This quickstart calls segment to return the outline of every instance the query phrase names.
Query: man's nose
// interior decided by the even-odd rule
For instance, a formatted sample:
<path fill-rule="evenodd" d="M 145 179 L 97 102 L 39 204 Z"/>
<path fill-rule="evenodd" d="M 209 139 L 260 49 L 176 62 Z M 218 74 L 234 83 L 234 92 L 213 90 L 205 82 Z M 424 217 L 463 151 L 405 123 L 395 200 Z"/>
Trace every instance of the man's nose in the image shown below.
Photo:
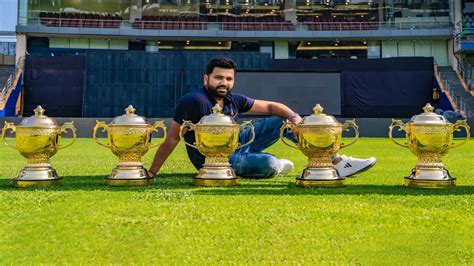
<path fill-rule="evenodd" d="M 228 81 L 226 80 L 221 80 L 219 84 L 221 86 L 228 86 Z"/>

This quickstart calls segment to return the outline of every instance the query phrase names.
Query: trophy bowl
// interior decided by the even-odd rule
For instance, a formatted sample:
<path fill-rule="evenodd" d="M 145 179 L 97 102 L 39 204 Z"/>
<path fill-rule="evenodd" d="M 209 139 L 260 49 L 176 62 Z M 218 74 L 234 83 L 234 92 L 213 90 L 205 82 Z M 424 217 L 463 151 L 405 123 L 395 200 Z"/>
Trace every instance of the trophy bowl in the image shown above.
<path fill-rule="evenodd" d="M 241 125 L 237 124 L 231 117 L 222 114 L 222 109 L 217 103 L 213 108 L 213 114 L 203 117 L 196 125 L 188 121 L 184 121 L 180 129 L 180 136 L 185 144 L 198 150 L 201 154 L 205 156 L 205 163 L 198 173 L 193 179 L 193 184 L 204 186 L 233 186 L 239 184 L 239 180 L 228 161 L 228 159 L 236 149 L 249 145 L 254 140 L 255 134 L 253 125 L 249 122 L 245 122 Z M 246 143 L 241 145 L 238 141 L 240 129 L 251 128 L 252 132 L 252 138 Z M 187 143 L 183 135 L 186 129 L 195 131 L 195 144 Z"/>
<path fill-rule="evenodd" d="M 142 166 L 141 157 L 151 148 L 155 148 L 161 144 L 151 144 L 151 133 L 161 128 L 164 134 L 164 138 L 166 138 L 166 128 L 163 121 L 158 121 L 153 124 L 148 124 L 144 118 L 135 114 L 135 109 L 130 104 L 125 110 L 125 114 L 117 117 L 108 125 L 102 121 L 97 121 L 93 131 L 93 138 L 98 144 L 111 150 L 114 155 L 118 157 L 118 164 L 112 171 L 111 175 L 105 179 L 106 184 L 113 186 L 140 186 L 152 184 L 154 179 L 148 175 L 147 170 Z M 103 132 L 107 131 L 108 143 L 104 144 L 99 141 L 96 136 L 97 132 L 101 127 Z"/>
<path fill-rule="evenodd" d="M 45 110 L 39 105 L 34 111 L 34 115 L 23 120 L 20 124 L 16 126 L 12 123 L 5 122 L 2 132 L 2 138 L 5 144 L 9 147 L 18 150 L 23 157 L 26 158 L 26 166 L 22 169 L 17 177 L 13 179 L 13 186 L 18 187 L 43 187 L 52 186 L 60 184 L 62 179 L 57 173 L 50 163 L 50 158 L 56 154 L 57 150 L 67 147 L 73 144 L 76 138 L 76 129 L 73 125 L 73 122 L 68 122 L 61 126 L 56 123 L 56 121 L 44 115 Z M 68 128 L 73 133 L 73 139 L 69 144 L 60 146 L 61 134 L 67 132 Z M 8 130 L 15 134 L 15 146 L 8 144 L 5 138 Z"/>
<path fill-rule="evenodd" d="M 337 153 L 339 149 L 349 146 L 356 142 L 359 135 L 358 128 L 353 120 L 349 120 L 342 124 L 337 121 L 334 117 L 324 114 L 321 106 L 318 104 L 313 108 L 314 114 L 304 117 L 303 121 L 299 124 L 294 124 L 288 121 L 284 122 L 280 131 L 280 136 L 283 142 L 290 147 L 299 149 L 308 159 L 307 167 L 302 173 L 300 177 L 296 179 L 296 185 L 304 187 L 339 187 L 344 186 L 345 177 L 339 177 L 339 174 L 333 166 L 332 161 L 332 157 Z M 342 131 L 349 131 L 349 127 L 353 128 L 355 132 L 355 136 L 352 142 L 346 144 L 342 143 Z M 284 136 L 286 130 L 291 130 L 297 137 L 297 145 L 287 142 Z"/>
<path fill-rule="evenodd" d="M 423 109 L 424 113 L 412 117 L 410 121 L 405 124 L 400 120 L 393 119 L 389 129 L 389 137 L 396 144 L 409 149 L 414 155 L 418 157 L 418 161 L 410 176 L 405 177 L 405 186 L 423 188 L 439 188 L 454 187 L 456 179 L 450 176 L 449 172 L 444 166 L 442 162 L 442 157 L 446 155 L 450 149 L 458 147 L 466 143 L 470 137 L 470 127 L 465 120 L 459 120 L 454 124 L 447 121 L 444 117 L 433 112 L 434 108 L 428 103 Z M 467 135 L 463 142 L 457 144 L 453 143 L 453 133 L 460 130 L 462 126 L 465 130 Z M 398 131 L 405 131 L 406 135 L 406 143 L 399 143 L 392 135 L 393 129 L 399 127 Z"/>

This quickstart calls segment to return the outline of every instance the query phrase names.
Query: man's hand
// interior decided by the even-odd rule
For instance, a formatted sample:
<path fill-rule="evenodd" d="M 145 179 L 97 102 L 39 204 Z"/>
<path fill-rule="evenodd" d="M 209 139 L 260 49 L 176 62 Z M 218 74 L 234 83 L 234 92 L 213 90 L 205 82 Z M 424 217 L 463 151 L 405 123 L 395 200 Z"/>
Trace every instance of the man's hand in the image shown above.
<path fill-rule="evenodd" d="M 155 176 L 165 161 L 174 149 L 180 140 L 179 134 L 180 126 L 181 125 L 174 121 L 173 120 L 167 137 L 158 149 L 155 155 L 152 163 L 148 171 L 148 176 L 151 177 Z"/>
<path fill-rule="evenodd" d="M 288 120 L 294 124 L 299 124 L 303 120 L 301 116 L 299 114 L 295 113 L 291 114 L 288 118 Z"/>
<path fill-rule="evenodd" d="M 148 170 L 147 173 L 148 177 L 151 178 L 155 177 L 156 175 L 156 173 L 155 173 L 150 170 Z"/>
<path fill-rule="evenodd" d="M 253 105 L 249 112 L 254 114 L 273 115 L 279 116 L 283 119 L 287 119 L 291 122 L 295 124 L 301 123 L 302 119 L 300 116 L 287 106 L 281 103 L 276 102 L 259 100 L 255 100 Z"/>

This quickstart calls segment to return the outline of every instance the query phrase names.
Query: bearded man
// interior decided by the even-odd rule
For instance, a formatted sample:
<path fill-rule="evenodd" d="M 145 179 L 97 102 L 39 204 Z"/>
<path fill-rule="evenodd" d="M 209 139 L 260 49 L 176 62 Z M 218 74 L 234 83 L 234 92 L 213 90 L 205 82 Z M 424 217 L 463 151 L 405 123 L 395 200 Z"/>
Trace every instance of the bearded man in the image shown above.
<path fill-rule="evenodd" d="M 236 118 L 239 114 L 246 113 L 272 116 L 254 122 L 255 140 L 249 145 L 238 149 L 230 156 L 229 161 L 235 171 L 236 175 L 240 177 L 263 178 L 270 178 L 280 174 L 285 174 L 292 170 L 294 166 L 290 160 L 280 159 L 270 153 L 262 152 L 280 139 L 280 129 L 284 120 L 297 124 L 302 121 L 301 116 L 285 105 L 277 102 L 253 99 L 244 95 L 237 94 L 232 92 L 237 66 L 232 60 L 225 58 L 215 58 L 209 61 L 203 79 L 204 86 L 198 90 L 189 92 L 180 99 L 175 110 L 172 123 L 167 138 L 157 151 L 152 164 L 148 171 L 150 176 L 154 177 L 180 140 L 179 133 L 181 124 L 186 120 L 197 124 L 202 117 L 213 113 L 212 108 L 217 104 L 221 105 L 223 114 Z M 360 159 L 344 156 L 335 155 L 333 159 L 334 166 L 341 177 L 347 177 L 366 170 L 376 163 L 376 159 L 372 157 L 365 159 Z M 186 146 L 188 157 L 197 170 L 204 164 L 205 158 L 198 150 L 190 146 Z M 241 143 L 245 143 L 251 139 L 251 130 L 248 128 L 240 132 L 239 139 Z M 186 132 L 184 138 L 189 143 L 195 143 L 195 132 Z M 295 136 L 291 132 L 287 132 L 286 136 L 296 142 Z"/>

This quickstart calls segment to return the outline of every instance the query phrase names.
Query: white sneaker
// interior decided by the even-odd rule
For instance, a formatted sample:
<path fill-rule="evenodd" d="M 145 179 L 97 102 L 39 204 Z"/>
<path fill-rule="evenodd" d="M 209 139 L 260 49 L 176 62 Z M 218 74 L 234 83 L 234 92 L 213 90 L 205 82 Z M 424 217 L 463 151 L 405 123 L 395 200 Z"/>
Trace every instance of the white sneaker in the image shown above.
<path fill-rule="evenodd" d="M 278 175 L 282 175 L 286 174 L 290 172 L 294 169 L 294 164 L 290 160 L 284 159 L 278 159 L 281 165 L 279 170 L 278 171 Z"/>
<path fill-rule="evenodd" d="M 365 171 L 371 168 L 377 162 L 376 158 L 372 157 L 365 159 L 361 159 L 350 157 L 348 157 L 344 155 L 341 156 L 342 160 L 333 166 L 338 172 L 341 177 L 349 177 L 358 173 L 364 172 Z"/>

